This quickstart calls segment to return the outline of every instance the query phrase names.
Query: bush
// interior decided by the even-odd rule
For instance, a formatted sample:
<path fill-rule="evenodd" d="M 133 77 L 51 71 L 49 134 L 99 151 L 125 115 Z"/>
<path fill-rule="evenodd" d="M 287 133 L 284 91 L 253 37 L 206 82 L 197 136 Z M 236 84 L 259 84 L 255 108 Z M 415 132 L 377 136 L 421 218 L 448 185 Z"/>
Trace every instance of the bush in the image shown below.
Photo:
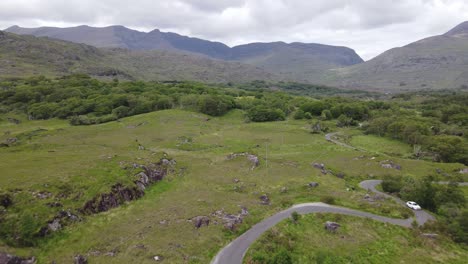
<path fill-rule="evenodd" d="M 247 112 L 247 115 L 250 120 L 254 122 L 278 121 L 285 120 L 285 115 L 283 111 L 279 109 L 274 109 L 268 108 L 265 106 L 258 106 L 251 109 Z"/>
<path fill-rule="evenodd" d="M 292 221 L 296 223 L 300 218 L 300 216 L 298 212 L 295 211 L 291 213 L 291 217 Z"/>
<path fill-rule="evenodd" d="M 403 181 L 401 176 L 393 176 L 387 175 L 383 177 L 382 183 L 381 185 L 384 192 L 391 193 L 399 193 L 403 187 Z"/>

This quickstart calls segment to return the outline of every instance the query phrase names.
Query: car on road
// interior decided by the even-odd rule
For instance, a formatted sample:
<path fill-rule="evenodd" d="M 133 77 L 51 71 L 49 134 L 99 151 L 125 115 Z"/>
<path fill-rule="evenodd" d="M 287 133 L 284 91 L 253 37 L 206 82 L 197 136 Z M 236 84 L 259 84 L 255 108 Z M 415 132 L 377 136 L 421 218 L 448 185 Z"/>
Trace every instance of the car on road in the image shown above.
<path fill-rule="evenodd" d="M 412 201 L 407 201 L 406 204 L 408 207 L 414 210 L 421 210 L 421 208 L 416 202 Z"/>

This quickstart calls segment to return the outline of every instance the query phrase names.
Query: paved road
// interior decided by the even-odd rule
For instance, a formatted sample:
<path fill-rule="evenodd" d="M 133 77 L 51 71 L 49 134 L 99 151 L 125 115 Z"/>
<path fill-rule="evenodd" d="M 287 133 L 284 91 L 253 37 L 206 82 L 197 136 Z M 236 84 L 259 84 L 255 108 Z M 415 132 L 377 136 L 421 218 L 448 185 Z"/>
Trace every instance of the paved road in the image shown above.
<path fill-rule="evenodd" d="M 278 213 L 266 219 L 255 225 L 243 234 L 237 238 L 219 252 L 212 261 L 211 264 L 241 264 L 245 254 L 252 243 L 256 241 L 263 233 L 283 220 L 289 218 L 292 212 L 296 211 L 300 214 L 319 213 L 334 213 L 369 218 L 379 221 L 405 227 L 411 227 L 413 220 L 412 218 L 406 219 L 398 219 L 390 218 L 356 210 L 326 204 L 317 202 L 318 203 L 309 203 L 299 204 Z M 387 194 L 379 191 L 375 188 L 383 181 L 379 180 L 367 180 L 358 184 L 363 188 L 392 199 L 403 206 L 406 206 L 404 202 L 396 197 Z M 415 211 L 415 219 L 420 226 L 428 221 L 436 219 L 433 216 L 423 210 Z M 325 135 L 326 140 L 341 146 L 358 150 L 359 149 L 333 139 L 334 133 L 329 133 Z M 467 182 L 457 184 L 464 186 L 468 186 Z M 448 184 L 448 182 L 437 182 L 440 184 Z"/>
<path fill-rule="evenodd" d="M 242 263 L 244 256 L 250 245 L 266 231 L 281 221 L 290 217 L 291 213 L 295 211 L 301 214 L 318 213 L 316 212 L 327 213 L 335 213 L 354 216 L 369 218 L 379 221 L 393 224 L 405 227 L 410 227 L 413 219 L 396 219 L 390 218 L 356 210 L 330 205 L 323 203 L 306 203 L 296 205 L 288 209 L 282 211 L 262 221 L 237 238 L 221 250 L 213 260 L 211 264 L 238 264 Z M 389 196 L 376 190 L 375 188 L 381 181 L 377 180 L 363 181 L 360 185 L 364 188 L 386 196 Z M 434 218 L 424 211 L 416 211 L 416 219 L 420 225 L 429 220 Z M 401 200 L 390 196 L 398 201 L 404 204 Z M 418 216 L 418 215 L 419 212 L 423 213 Z"/>

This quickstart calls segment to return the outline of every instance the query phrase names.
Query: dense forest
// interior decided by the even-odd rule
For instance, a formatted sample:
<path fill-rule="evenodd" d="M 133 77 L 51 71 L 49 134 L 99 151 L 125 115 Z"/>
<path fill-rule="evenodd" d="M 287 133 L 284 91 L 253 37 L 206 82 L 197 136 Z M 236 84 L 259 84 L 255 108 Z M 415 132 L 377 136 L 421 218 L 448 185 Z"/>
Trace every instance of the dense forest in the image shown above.
<path fill-rule="evenodd" d="M 16 111 L 24 112 L 32 119 L 46 119 L 53 118 L 68 119 L 72 125 L 86 125 L 102 123 L 129 116 L 166 109 L 179 108 L 198 112 L 213 116 L 221 116 L 233 109 L 241 109 L 245 111 L 247 121 L 258 122 L 284 120 L 288 118 L 311 120 L 333 120 L 338 127 L 356 126 L 362 129 L 365 133 L 394 138 L 405 142 L 414 146 L 414 158 L 427 158 L 443 162 L 457 162 L 468 164 L 468 144 L 467 137 L 468 113 L 468 94 L 464 92 L 433 92 L 396 95 L 392 98 L 384 100 L 370 99 L 367 95 L 362 99 L 344 96 L 342 91 L 334 88 L 305 86 L 294 84 L 280 83 L 273 87 L 284 87 L 279 90 L 265 89 L 267 84 L 263 82 L 253 83 L 249 86 L 244 85 L 237 87 L 233 85 L 220 86 L 189 82 L 121 82 L 117 80 L 106 82 L 93 79 L 85 75 L 74 75 L 53 79 L 42 77 L 8 80 L 0 82 L 0 112 L 5 113 Z M 315 92 L 314 96 L 294 95 L 284 91 L 308 87 Z M 357 93 L 348 92 L 353 96 Z"/>

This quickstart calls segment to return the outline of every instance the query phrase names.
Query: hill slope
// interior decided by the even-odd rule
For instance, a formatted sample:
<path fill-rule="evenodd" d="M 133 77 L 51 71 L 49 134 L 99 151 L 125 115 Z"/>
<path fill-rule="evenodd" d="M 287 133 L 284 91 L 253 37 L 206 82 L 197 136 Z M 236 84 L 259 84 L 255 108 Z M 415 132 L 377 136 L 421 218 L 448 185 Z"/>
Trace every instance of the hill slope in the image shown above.
<path fill-rule="evenodd" d="M 403 47 L 389 50 L 367 62 L 349 67 L 330 70 L 320 82 L 332 85 L 354 88 L 365 88 L 391 91 L 392 90 L 406 90 L 456 88 L 463 87 L 468 84 L 468 22 L 464 22 L 445 34 L 431 37 L 415 42 Z"/>
<path fill-rule="evenodd" d="M 230 81 L 239 82 L 257 80 L 278 80 L 275 76 L 257 68 L 236 62 L 227 62 L 196 55 L 170 51 L 132 51 L 120 49 L 99 49 L 88 45 L 31 36 L 21 36 L 0 31 L 0 76 L 4 77 L 38 75 L 54 76 L 75 73 L 84 73 L 94 76 L 101 77 L 149 80 L 189 80 L 209 82 L 226 82 Z"/>
<path fill-rule="evenodd" d="M 312 81 L 325 70 L 332 68 L 357 64 L 364 61 L 352 49 L 341 47 L 318 44 L 293 43 L 289 44 L 283 42 L 263 43 L 252 43 L 231 48 L 222 43 L 184 36 L 174 33 L 167 33 L 156 30 L 146 33 L 133 30 L 120 26 L 112 26 L 100 28 L 84 26 L 65 28 L 44 27 L 36 28 L 23 28 L 14 26 L 7 29 L 6 31 L 18 34 L 39 36 L 43 36 L 101 47 L 115 47 L 136 50 L 158 50 L 181 51 L 201 54 L 213 58 L 231 61 L 237 61 L 261 67 L 273 73 L 280 74 L 290 79 Z"/>

